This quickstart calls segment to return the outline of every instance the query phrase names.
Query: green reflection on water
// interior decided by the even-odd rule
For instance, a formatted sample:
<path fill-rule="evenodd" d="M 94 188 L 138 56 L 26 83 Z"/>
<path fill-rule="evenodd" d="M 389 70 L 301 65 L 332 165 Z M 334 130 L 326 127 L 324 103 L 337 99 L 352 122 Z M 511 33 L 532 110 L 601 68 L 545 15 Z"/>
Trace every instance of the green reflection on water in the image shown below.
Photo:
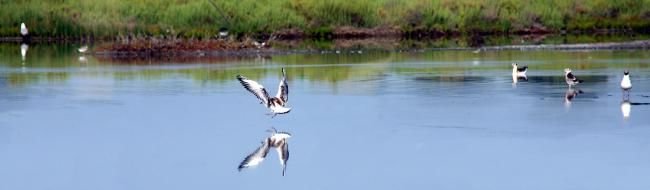
<path fill-rule="evenodd" d="M 212 83 L 219 84 L 233 80 L 236 75 L 240 74 L 253 79 L 279 76 L 279 67 L 286 67 L 290 79 L 336 84 L 342 81 L 372 79 L 388 73 L 407 76 L 415 74 L 426 75 L 456 75 L 468 72 L 487 71 L 502 71 L 506 76 L 510 68 L 510 62 L 518 62 L 522 65 L 528 65 L 533 70 L 555 70 L 561 73 L 562 69 L 568 67 L 578 70 L 613 68 L 648 68 L 650 64 L 645 60 L 650 60 L 650 54 L 645 50 L 625 51 L 500 51 L 473 53 L 469 51 L 432 51 L 416 52 L 379 51 L 347 52 L 324 54 L 300 54 L 259 57 L 248 57 L 216 58 L 212 57 L 157 60 L 149 59 L 134 61 L 111 60 L 86 55 L 86 60 L 80 60 L 75 45 L 30 45 L 25 61 L 20 57 L 20 48 L 18 44 L 0 44 L 0 76 L 11 86 L 21 86 L 36 83 L 63 83 L 73 76 L 78 75 L 100 77 L 111 77 L 115 80 L 160 80 L 171 77 L 181 77 L 193 80 L 199 83 Z"/>

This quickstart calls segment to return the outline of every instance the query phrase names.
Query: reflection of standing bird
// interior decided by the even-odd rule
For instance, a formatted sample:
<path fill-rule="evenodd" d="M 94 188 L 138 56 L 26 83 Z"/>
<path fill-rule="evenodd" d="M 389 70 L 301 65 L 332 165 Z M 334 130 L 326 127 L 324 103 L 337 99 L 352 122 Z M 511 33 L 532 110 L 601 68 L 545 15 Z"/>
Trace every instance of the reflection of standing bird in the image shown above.
<path fill-rule="evenodd" d="M 238 167 L 239 172 L 240 171 L 245 168 L 247 168 L 259 165 L 264 159 L 268 153 L 268 152 L 271 147 L 275 148 L 278 153 L 279 160 L 282 166 L 282 175 L 285 175 L 286 168 L 286 164 L 289 158 L 289 153 L 287 139 L 291 137 L 291 134 L 284 132 L 279 132 L 274 128 L 268 131 L 271 132 L 271 136 L 267 138 L 262 142 L 261 146 L 257 148 L 254 152 L 249 155 L 242 161 Z"/>
<path fill-rule="evenodd" d="M 579 80 L 577 77 L 572 74 L 572 70 L 570 68 L 566 68 L 564 69 L 565 73 L 565 80 L 566 82 L 569 86 L 570 87 L 574 85 L 576 85 L 580 83 L 583 83 L 583 80 Z"/>
<path fill-rule="evenodd" d="M 624 100 L 621 104 L 621 109 L 624 119 L 628 119 L 630 116 L 631 109 L 631 105 L 629 101 L 628 100 Z"/>
<path fill-rule="evenodd" d="M 255 81 L 246 78 L 240 75 L 237 75 L 237 78 L 240 82 L 247 90 L 255 95 L 267 108 L 271 109 L 273 116 L 280 114 L 288 113 L 292 109 L 290 108 L 284 107 L 288 101 L 288 92 L 289 94 L 288 84 L 286 80 L 286 76 L 284 68 L 282 68 L 282 78 L 279 85 L 277 93 L 275 97 L 270 97 L 264 87 L 260 84 Z"/>
<path fill-rule="evenodd" d="M 579 94 L 583 92 L 581 90 L 577 90 L 570 88 L 569 87 L 565 93 L 565 101 L 564 101 L 566 106 L 570 106 L 572 102 L 572 100 Z"/>
<path fill-rule="evenodd" d="M 26 55 L 28 49 L 28 45 L 24 43 L 22 43 L 20 47 L 21 49 L 22 62 L 23 61 L 25 61 Z"/>
<path fill-rule="evenodd" d="M 626 70 L 624 71 L 624 75 L 621 82 L 621 87 L 624 92 L 629 92 L 629 91 L 632 87 L 632 85 L 629 76 L 629 72 L 630 71 Z M 628 95 L 629 97 L 629 94 Z"/>

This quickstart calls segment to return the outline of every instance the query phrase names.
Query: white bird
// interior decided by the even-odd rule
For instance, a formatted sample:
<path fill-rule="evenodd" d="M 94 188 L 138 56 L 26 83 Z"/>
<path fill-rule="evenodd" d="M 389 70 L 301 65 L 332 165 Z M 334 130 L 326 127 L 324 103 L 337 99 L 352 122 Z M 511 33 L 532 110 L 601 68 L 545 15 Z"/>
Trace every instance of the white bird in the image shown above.
<path fill-rule="evenodd" d="M 624 75 L 621 81 L 621 87 L 624 92 L 629 92 L 629 91 L 632 87 L 632 85 L 629 76 L 629 72 L 630 71 L 626 70 L 624 71 Z"/>
<path fill-rule="evenodd" d="M 83 45 L 85 46 L 80 46 L 82 47 L 78 48 L 78 52 L 83 53 L 87 52 L 88 48 L 88 46 L 87 45 Z"/>
<path fill-rule="evenodd" d="M 527 73 L 528 66 L 524 66 L 520 68 L 519 68 L 517 63 L 512 63 L 512 75 L 515 76 L 526 76 L 526 71 Z"/>
<path fill-rule="evenodd" d="M 631 108 L 631 104 L 628 100 L 624 100 L 621 104 L 621 109 L 624 119 L 628 119 L 630 116 Z"/>
<path fill-rule="evenodd" d="M 265 47 L 266 43 L 267 42 L 259 41 L 254 41 L 253 44 L 254 45 L 259 49 L 263 47 Z"/>
<path fill-rule="evenodd" d="M 26 56 L 28 49 L 28 45 L 24 43 L 22 43 L 20 47 L 21 49 L 22 62 L 23 61 L 25 61 Z"/>
<path fill-rule="evenodd" d="M 278 91 L 275 97 L 270 97 L 264 87 L 260 84 L 255 81 L 248 79 L 241 75 L 237 75 L 237 78 L 240 82 L 247 90 L 255 95 L 265 106 L 271 110 L 271 114 L 274 116 L 278 114 L 284 114 L 290 112 L 291 108 L 284 107 L 288 101 L 288 97 L 289 89 L 284 68 L 282 68 L 282 78 L 279 84 Z"/>
<path fill-rule="evenodd" d="M 573 71 L 569 68 L 566 68 L 564 69 L 565 73 L 565 80 L 566 82 L 569 86 L 570 87 L 574 85 L 576 85 L 580 83 L 583 83 L 583 80 L 580 80 L 575 76 L 571 73 Z"/>
<path fill-rule="evenodd" d="M 268 132 L 271 132 L 271 136 L 266 138 L 258 148 L 254 152 L 249 155 L 240 163 L 238 167 L 238 171 L 241 171 L 243 169 L 256 166 L 260 164 L 265 158 L 268 153 L 270 148 L 275 148 L 278 154 L 282 168 L 282 175 L 284 176 L 285 174 L 287 162 L 289 158 L 289 151 L 288 146 L 287 139 L 291 137 L 291 134 L 284 132 L 278 132 L 275 128 L 271 128 Z"/>
<path fill-rule="evenodd" d="M 21 23 L 20 34 L 24 37 L 26 37 L 28 34 L 28 29 L 24 23 Z"/>
<path fill-rule="evenodd" d="M 481 52 L 481 51 L 480 47 L 479 49 L 477 49 L 471 52 L 474 53 L 476 54 Z"/>

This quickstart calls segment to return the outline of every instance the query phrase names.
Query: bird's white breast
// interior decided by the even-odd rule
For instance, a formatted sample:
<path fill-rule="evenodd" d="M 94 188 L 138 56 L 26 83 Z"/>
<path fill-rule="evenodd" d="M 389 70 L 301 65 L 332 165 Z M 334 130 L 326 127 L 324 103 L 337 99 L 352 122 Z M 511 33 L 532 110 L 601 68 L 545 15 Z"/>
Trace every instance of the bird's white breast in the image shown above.
<path fill-rule="evenodd" d="M 621 87 L 624 89 L 628 89 L 632 87 L 632 85 L 628 75 L 625 75 L 622 80 L 621 83 Z"/>

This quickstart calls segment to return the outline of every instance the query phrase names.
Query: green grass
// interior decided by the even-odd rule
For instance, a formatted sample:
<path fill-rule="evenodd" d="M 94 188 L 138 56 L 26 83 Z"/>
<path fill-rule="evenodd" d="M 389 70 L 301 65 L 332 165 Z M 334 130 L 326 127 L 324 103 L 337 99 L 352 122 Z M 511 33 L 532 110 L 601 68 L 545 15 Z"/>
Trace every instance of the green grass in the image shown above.
<path fill-rule="evenodd" d="M 17 36 L 20 23 L 25 22 L 30 28 L 30 32 L 37 36 L 60 37 L 80 37 L 84 36 L 105 37 L 128 34 L 155 35 L 180 35 L 186 37 L 213 37 L 221 27 L 227 27 L 235 34 L 251 35 L 266 34 L 285 29 L 298 29 L 310 35 L 325 36 L 337 27 L 346 26 L 361 28 L 394 27 L 406 32 L 413 31 L 435 31 L 465 33 L 479 32 L 496 33 L 510 33 L 541 25 L 552 31 L 571 30 L 616 29 L 647 31 L 650 27 L 650 0 L 490 0 L 486 1 L 464 0 L 414 0 L 410 1 L 392 0 L 246 0 L 173 0 L 166 1 L 150 0 L 0 0 L 0 36 Z"/>

